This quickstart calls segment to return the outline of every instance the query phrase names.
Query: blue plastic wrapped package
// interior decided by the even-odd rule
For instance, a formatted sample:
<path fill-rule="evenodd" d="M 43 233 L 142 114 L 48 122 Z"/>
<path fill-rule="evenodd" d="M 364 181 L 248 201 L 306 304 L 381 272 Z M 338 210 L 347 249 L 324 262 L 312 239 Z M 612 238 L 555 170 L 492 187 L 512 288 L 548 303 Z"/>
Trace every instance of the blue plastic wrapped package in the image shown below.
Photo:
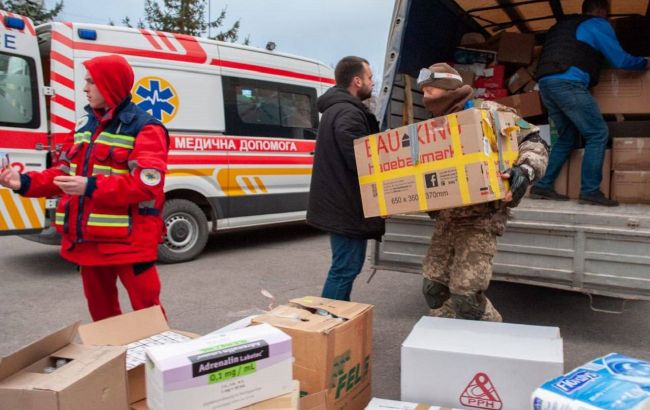
<path fill-rule="evenodd" d="M 564 375 L 546 382 L 533 393 L 532 404 L 534 410 L 650 410 L 650 362 L 640 360 L 616 353 L 612 353 L 606 356 L 594 360 Z"/>

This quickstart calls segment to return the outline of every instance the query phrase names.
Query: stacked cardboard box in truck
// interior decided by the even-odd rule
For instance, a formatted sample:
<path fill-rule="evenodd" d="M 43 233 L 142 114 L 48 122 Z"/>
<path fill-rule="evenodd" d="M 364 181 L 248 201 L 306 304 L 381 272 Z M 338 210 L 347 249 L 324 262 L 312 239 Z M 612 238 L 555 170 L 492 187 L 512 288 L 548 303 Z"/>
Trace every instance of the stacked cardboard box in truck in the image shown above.
<path fill-rule="evenodd" d="M 612 198 L 624 203 L 650 203 L 650 121 L 625 121 L 621 122 L 609 123 L 610 136 L 612 137 L 612 167 L 613 171 L 611 193 Z"/>

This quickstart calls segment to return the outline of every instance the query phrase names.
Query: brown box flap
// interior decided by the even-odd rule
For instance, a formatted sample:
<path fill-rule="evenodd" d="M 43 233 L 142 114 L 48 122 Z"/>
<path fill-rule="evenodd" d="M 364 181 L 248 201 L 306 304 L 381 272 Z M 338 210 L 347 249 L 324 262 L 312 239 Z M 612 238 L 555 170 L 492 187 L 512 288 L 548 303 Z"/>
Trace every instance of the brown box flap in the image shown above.
<path fill-rule="evenodd" d="M 76 322 L 31 344 L 24 347 L 9 356 L 0 359 L 0 381 L 35 362 L 40 359 L 50 355 L 71 343 L 77 331 L 80 322 Z"/>
<path fill-rule="evenodd" d="M 373 307 L 372 305 L 352 302 L 328 299 L 319 297 L 307 296 L 308 297 L 299 298 L 290 300 L 290 303 L 307 308 L 314 309 L 321 309 L 326 311 L 335 316 L 349 320 L 361 315 Z"/>
<path fill-rule="evenodd" d="M 112 361 L 121 358 L 119 363 L 123 369 L 124 365 L 126 348 L 118 346 L 87 346 L 75 344 L 71 344 L 56 352 L 55 356 L 72 359 L 72 361 L 60 368 L 51 374 L 38 375 L 43 376 L 37 388 L 43 390 L 62 391 L 74 383 L 90 375 L 101 367 Z"/>
<path fill-rule="evenodd" d="M 327 410 L 327 400 L 328 390 L 322 390 L 322 391 L 300 398 L 300 410 Z"/>
<path fill-rule="evenodd" d="M 82 343 L 94 345 L 123 345 L 166 331 L 170 329 L 159 305 L 106 319 L 100 321 L 79 326 L 78 332 Z"/>
<path fill-rule="evenodd" d="M 312 313 L 304 308 L 284 305 L 280 305 L 267 313 L 256 317 L 251 321 L 254 323 L 266 323 L 279 328 L 294 329 L 309 332 L 318 332 L 316 333 L 326 332 L 342 323 L 341 319 L 336 319 Z"/>

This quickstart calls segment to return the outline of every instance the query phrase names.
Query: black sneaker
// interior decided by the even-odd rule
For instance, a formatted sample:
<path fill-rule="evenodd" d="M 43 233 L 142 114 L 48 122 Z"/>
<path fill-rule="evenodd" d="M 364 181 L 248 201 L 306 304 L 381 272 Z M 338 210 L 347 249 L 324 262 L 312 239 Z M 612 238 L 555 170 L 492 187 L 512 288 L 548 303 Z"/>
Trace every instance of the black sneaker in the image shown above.
<path fill-rule="evenodd" d="M 560 201 L 568 201 L 570 197 L 557 193 L 553 188 L 544 188 L 536 186 L 532 186 L 530 192 L 530 198 L 537 199 L 546 199 Z"/>
<path fill-rule="evenodd" d="M 618 201 L 606 198 L 604 194 L 600 191 L 596 191 L 591 193 L 585 194 L 580 193 L 578 202 L 582 204 L 597 205 L 611 207 L 615 207 L 620 205 Z"/>

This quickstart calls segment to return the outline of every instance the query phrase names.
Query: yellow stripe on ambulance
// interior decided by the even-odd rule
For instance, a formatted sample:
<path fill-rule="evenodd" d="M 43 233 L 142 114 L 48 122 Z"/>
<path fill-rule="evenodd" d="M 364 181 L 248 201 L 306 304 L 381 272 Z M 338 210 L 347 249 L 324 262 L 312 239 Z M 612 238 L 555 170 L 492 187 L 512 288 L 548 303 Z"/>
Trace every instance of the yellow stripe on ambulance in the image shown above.
<path fill-rule="evenodd" d="M 8 189 L 0 188 L 0 231 L 5 231 L 31 229 L 40 229 L 44 228 L 45 214 L 45 198 L 23 198 L 13 193 Z"/>

